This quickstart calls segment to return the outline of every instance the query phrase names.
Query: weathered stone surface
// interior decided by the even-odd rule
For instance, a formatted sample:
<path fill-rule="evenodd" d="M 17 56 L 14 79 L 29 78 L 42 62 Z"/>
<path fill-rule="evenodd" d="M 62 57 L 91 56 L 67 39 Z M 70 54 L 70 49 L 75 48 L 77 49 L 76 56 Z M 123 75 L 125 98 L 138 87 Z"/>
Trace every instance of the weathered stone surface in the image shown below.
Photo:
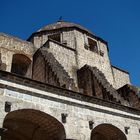
<path fill-rule="evenodd" d="M 123 86 L 125 84 L 130 83 L 129 76 L 129 74 L 114 68 L 111 66 L 108 54 L 108 47 L 106 42 L 99 38 L 91 34 L 87 34 L 87 32 L 82 32 L 78 30 L 71 28 L 64 29 L 63 33 L 58 31 L 60 30 L 56 30 L 51 28 L 53 30 L 48 30 L 48 25 L 46 31 L 47 32 L 38 32 L 34 34 L 33 35 L 29 40 L 33 42 L 36 47 L 39 48 L 48 40 L 48 36 L 54 34 L 60 34 L 60 40 L 62 44 L 64 43 L 66 44 L 68 48 L 72 48 L 75 49 L 75 54 L 73 54 L 74 52 L 69 50 L 65 51 L 67 49 L 61 45 L 58 46 L 58 43 L 57 46 L 59 47 L 54 47 L 57 45 L 53 43 L 48 44 L 50 45 L 50 50 L 56 58 L 56 59 L 60 61 L 60 62 L 72 78 L 77 82 L 76 79 L 75 69 L 79 69 L 85 65 L 86 64 L 96 67 L 105 74 L 105 76 L 110 83 L 116 88 Z M 97 43 L 98 49 L 98 53 L 95 53 L 85 49 L 85 46 L 89 46 L 88 38 L 94 39 Z M 60 59 L 64 57 L 63 61 Z M 69 66 L 66 65 L 70 64 L 69 65 Z M 59 24 L 60 25 L 61 21 Z M 123 79 L 122 81 L 120 80 Z"/>
<path fill-rule="evenodd" d="M 74 82 L 74 81 L 65 70 L 61 64 L 57 61 L 51 52 L 49 52 L 47 48 L 44 47 L 40 49 L 34 54 L 33 72 L 33 79 L 38 80 L 42 82 L 51 84 L 56 86 L 60 86 L 68 89 L 75 90 L 76 90 L 76 88 Z M 39 73 L 40 75 L 37 74 Z"/>
<path fill-rule="evenodd" d="M 89 140 L 91 135 L 91 131 L 89 128 L 89 121 L 93 121 L 94 122 L 93 127 L 93 129 L 97 126 L 101 124 L 110 124 L 116 127 L 122 131 L 125 135 L 124 127 L 130 127 L 127 137 L 128 140 L 132 140 L 134 139 L 138 140 L 140 137 L 139 133 L 140 123 L 139 124 L 140 119 L 139 115 L 137 115 L 133 113 L 128 113 L 127 111 L 118 109 L 112 108 L 112 106 L 109 107 L 83 101 L 69 97 L 67 97 L 58 93 L 60 95 L 54 94 L 54 93 L 41 90 L 39 90 L 36 88 L 31 87 L 22 85 L 23 84 L 16 84 L 13 82 L 9 82 L 5 80 L 0 79 L 0 83 L 5 83 L 8 87 L 8 85 L 15 88 L 13 89 L 18 91 L 13 91 L 12 89 L 4 88 L 4 93 L 1 97 L 0 104 L 1 117 L 0 121 L 2 127 L 3 120 L 6 114 L 4 111 L 4 107 L 5 101 L 8 101 L 12 103 L 12 111 L 20 109 L 34 109 L 42 111 L 52 116 L 58 120 L 60 122 L 62 122 L 61 118 L 61 114 L 63 113 L 67 113 L 68 115 L 66 123 L 64 126 L 66 133 L 66 137 L 70 139 L 85 140 Z M 26 93 L 19 91 L 19 89 L 26 90 Z M 30 94 L 30 91 L 32 91 L 32 94 Z M 24 96 L 19 96 L 22 94 Z M 44 97 L 41 95 L 45 95 Z"/>
<path fill-rule="evenodd" d="M 117 90 L 118 89 L 123 86 L 127 84 L 130 84 L 130 80 L 129 73 L 116 67 L 112 66 L 112 70 L 115 83 L 114 81 L 114 86 Z"/>
<path fill-rule="evenodd" d="M 79 88 L 81 88 L 85 91 L 82 92 L 88 95 L 103 99 L 110 101 L 119 103 L 123 105 L 130 106 L 128 101 L 119 94 L 118 93 L 113 87 L 107 80 L 102 72 L 97 69 L 96 67 L 93 67 L 86 65 L 76 72 L 78 73 L 78 78 Z"/>
<path fill-rule="evenodd" d="M 139 90 L 132 86 L 125 84 L 130 84 L 129 73 L 125 71 L 115 67 L 110 64 L 109 51 L 107 42 L 93 34 L 86 29 L 78 25 L 62 21 L 57 22 L 57 23 L 46 26 L 37 32 L 33 33 L 30 38 L 26 41 L 1 33 L 0 34 L 0 126 L 9 127 L 9 131 L 5 132 L 5 140 L 14 139 L 26 140 L 43 138 L 40 140 L 45 140 L 46 135 L 50 139 L 56 139 L 58 133 L 59 139 L 84 140 L 104 140 L 104 138 L 116 140 L 120 139 L 123 140 L 140 140 L 140 107 Z M 19 72 L 21 69 L 20 65 L 24 66 L 26 63 L 26 72 L 24 75 Z M 42 113 L 50 117 L 46 120 L 40 116 Z M 61 127 L 64 131 L 58 131 Z M 20 60 L 23 58 L 27 58 L 22 61 Z M 14 129 L 17 131 L 15 135 Z M 9 103 L 8 106 L 4 103 Z M 18 130 L 17 126 L 21 127 Z M 15 72 L 13 74 L 8 72 Z M 21 111 L 23 114 L 19 115 Z M 7 112 L 11 109 L 10 113 Z M 77 76 L 77 70 L 79 73 Z"/>

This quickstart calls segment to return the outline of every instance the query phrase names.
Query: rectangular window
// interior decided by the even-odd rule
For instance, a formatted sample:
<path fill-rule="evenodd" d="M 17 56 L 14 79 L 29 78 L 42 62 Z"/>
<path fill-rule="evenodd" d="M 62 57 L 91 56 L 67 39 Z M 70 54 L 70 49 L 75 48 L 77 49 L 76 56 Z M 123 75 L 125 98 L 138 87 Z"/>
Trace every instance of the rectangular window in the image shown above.
<path fill-rule="evenodd" d="M 89 38 L 88 37 L 89 50 L 94 52 L 97 53 L 98 53 L 97 41 L 96 43 L 96 41 Z"/>
<path fill-rule="evenodd" d="M 61 42 L 60 35 L 61 34 L 51 34 L 53 35 L 49 35 L 48 38 L 54 40 L 58 42 Z"/>

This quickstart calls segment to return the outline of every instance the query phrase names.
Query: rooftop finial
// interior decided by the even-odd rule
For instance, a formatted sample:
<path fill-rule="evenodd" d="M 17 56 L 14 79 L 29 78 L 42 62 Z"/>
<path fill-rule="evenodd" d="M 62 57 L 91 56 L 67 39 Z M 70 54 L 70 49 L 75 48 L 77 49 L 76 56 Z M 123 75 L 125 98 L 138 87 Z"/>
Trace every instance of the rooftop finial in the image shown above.
<path fill-rule="evenodd" d="M 61 16 L 60 15 L 58 22 L 59 22 L 63 21 L 63 17 Z"/>

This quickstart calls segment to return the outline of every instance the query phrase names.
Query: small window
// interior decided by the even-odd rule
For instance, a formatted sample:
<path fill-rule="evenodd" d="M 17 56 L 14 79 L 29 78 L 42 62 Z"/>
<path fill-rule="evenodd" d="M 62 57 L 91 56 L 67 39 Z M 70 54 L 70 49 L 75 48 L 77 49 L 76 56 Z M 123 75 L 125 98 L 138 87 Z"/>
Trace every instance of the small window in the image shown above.
<path fill-rule="evenodd" d="M 96 41 L 89 38 L 88 37 L 89 49 L 89 50 L 94 52 L 98 53 L 97 41 L 96 43 Z"/>
<path fill-rule="evenodd" d="M 65 40 L 61 43 L 67 46 L 67 41 Z"/>
<path fill-rule="evenodd" d="M 113 101 L 113 95 L 110 96 L 110 101 Z"/>
<path fill-rule="evenodd" d="M 89 48 L 90 47 L 86 44 L 85 43 L 84 47 L 87 51 Z"/>
<path fill-rule="evenodd" d="M 49 35 L 48 38 L 51 39 L 52 39 L 58 42 L 61 42 L 60 38 L 60 34 L 51 34 L 53 35 Z"/>
<path fill-rule="evenodd" d="M 100 50 L 100 55 L 103 57 L 104 56 L 104 52 Z"/>
<path fill-rule="evenodd" d="M 128 129 L 129 131 L 130 127 L 124 127 L 126 135 L 127 133 L 128 135 Z"/>

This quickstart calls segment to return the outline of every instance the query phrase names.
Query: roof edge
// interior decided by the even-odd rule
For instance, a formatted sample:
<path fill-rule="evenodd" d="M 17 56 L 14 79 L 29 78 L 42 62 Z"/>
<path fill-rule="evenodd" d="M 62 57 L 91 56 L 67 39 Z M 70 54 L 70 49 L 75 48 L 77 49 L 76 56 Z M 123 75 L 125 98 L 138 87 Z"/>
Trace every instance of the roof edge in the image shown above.
<path fill-rule="evenodd" d="M 63 27 L 58 29 L 52 29 L 54 30 L 52 31 L 62 30 L 69 29 L 67 28 L 71 29 L 74 28 L 72 29 L 76 29 L 85 33 L 86 33 L 92 37 L 106 44 L 109 52 L 108 44 L 109 43 L 100 37 L 91 33 L 77 27 Z M 45 30 L 46 31 L 35 32 L 30 35 L 27 39 L 27 41 L 30 41 L 31 38 L 36 35 L 41 33 L 45 33 L 51 31 L 53 30 Z"/>
<path fill-rule="evenodd" d="M 113 65 L 110 65 L 114 68 L 127 74 L 130 75 L 130 73 L 128 71 L 118 67 Z"/>

